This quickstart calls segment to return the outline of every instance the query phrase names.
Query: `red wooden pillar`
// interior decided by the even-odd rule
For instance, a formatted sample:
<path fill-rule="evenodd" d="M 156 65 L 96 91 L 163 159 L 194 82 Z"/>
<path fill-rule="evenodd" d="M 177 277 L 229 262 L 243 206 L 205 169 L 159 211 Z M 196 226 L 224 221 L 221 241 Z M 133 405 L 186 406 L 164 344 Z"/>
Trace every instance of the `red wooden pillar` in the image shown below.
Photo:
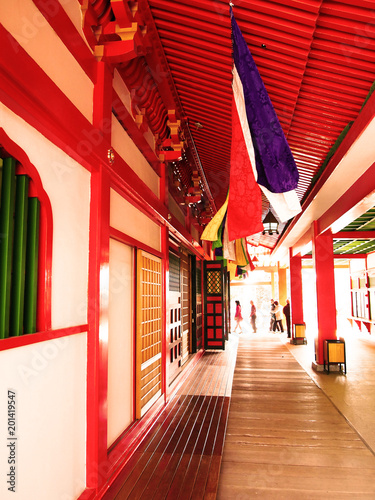
<path fill-rule="evenodd" d="M 108 369 L 108 291 L 109 271 L 109 235 L 110 177 L 103 167 L 92 173 L 91 182 L 90 237 L 90 249 L 88 295 L 88 348 L 87 383 L 87 488 L 101 488 L 107 476 L 102 471 L 106 465 L 107 455 L 107 391 L 108 381 L 107 377 Z"/>
<path fill-rule="evenodd" d="M 330 229 L 319 235 L 318 226 L 318 222 L 314 220 L 313 229 L 313 259 L 315 268 L 316 276 L 317 308 L 318 332 L 318 342 L 316 348 L 316 363 L 322 365 L 324 362 L 323 356 L 324 340 L 329 339 L 336 339 L 336 312 L 335 289 L 333 246 L 333 242 L 332 233 Z"/>
<path fill-rule="evenodd" d="M 107 408 L 108 386 L 108 304 L 110 217 L 110 189 L 111 183 L 110 174 L 106 166 L 100 165 L 91 175 L 90 236 L 88 299 L 88 321 L 89 329 L 88 333 L 87 394 L 87 463 L 86 467 L 87 487 L 99 490 L 105 482 L 107 473 Z M 97 65 L 97 80 L 94 87 L 93 118 L 94 129 L 86 137 L 90 142 L 93 149 L 100 146 L 106 140 L 110 145 L 111 133 L 111 122 L 112 102 L 108 96 L 112 96 L 112 74 L 108 67 L 100 61 Z"/>
<path fill-rule="evenodd" d="M 91 132 L 89 139 L 94 147 L 99 145 L 104 138 L 110 145 L 111 141 L 112 119 L 112 81 L 113 77 L 112 70 L 103 62 L 97 62 L 96 69 L 97 73 L 94 88 L 93 125 L 96 129 Z"/>
<path fill-rule="evenodd" d="M 289 249 L 290 273 L 291 315 L 291 325 L 300 324 L 304 324 L 303 305 L 302 280 L 302 259 L 300 254 L 293 256 L 292 252 L 292 248 Z"/>
<path fill-rule="evenodd" d="M 167 402 L 169 395 L 169 388 L 168 384 L 169 376 L 169 364 L 168 360 L 169 356 L 169 343 L 167 339 L 167 311 L 169 275 L 169 232 L 168 227 L 165 225 L 161 227 L 161 248 L 163 256 L 162 259 L 162 333 L 162 392 L 164 395 L 164 402 Z"/>
<path fill-rule="evenodd" d="M 167 207 L 168 205 L 168 187 L 167 172 L 167 168 L 165 163 L 161 162 L 160 165 L 160 196 L 159 196 L 162 203 L 164 203 Z"/>
<path fill-rule="evenodd" d="M 164 402 L 167 402 L 169 395 L 169 386 L 167 381 L 169 380 L 169 363 L 167 362 L 169 354 L 169 344 L 167 340 L 167 312 L 169 263 L 169 230 L 166 224 L 161 227 L 161 250 L 163 255 L 162 260 L 162 331 L 162 393 L 164 396 Z M 160 189 L 160 193 L 159 197 L 162 203 L 168 208 L 168 196 L 169 192 L 168 188 L 167 167 L 166 163 L 162 162 L 160 164 L 160 179 L 159 183 Z"/>

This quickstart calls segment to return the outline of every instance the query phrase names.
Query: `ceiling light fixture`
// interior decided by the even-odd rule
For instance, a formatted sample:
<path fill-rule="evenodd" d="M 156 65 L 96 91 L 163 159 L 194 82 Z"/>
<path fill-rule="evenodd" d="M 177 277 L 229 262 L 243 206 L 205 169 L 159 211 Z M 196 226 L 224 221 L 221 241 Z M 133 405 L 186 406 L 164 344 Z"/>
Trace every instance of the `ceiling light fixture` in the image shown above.
<path fill-rule="evenodd" d="M 269 210 L 263 221 L 263 222 L 264 229 L 262 233 L 264 236 L 267 232 L 269 235 L 273 235 L 273 233 L 279 234 L 278 229 L 278 222 L 271 210 L 269 208 Z"/>

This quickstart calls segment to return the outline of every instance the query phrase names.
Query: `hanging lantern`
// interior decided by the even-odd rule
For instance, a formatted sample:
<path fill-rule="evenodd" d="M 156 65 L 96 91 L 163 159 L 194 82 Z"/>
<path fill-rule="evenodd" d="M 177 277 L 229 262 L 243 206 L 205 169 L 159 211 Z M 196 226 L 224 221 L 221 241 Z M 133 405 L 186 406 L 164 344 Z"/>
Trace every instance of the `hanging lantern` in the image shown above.
<path fill-rule="evenodd" d="M 275 232 L 277 234 L 279 234 L 278 229 L 278 222 L 273 213 L 269 210 L 263 221 L 263 223 L 264 229 L 262 234 L 265 235 L 267 232 L 270 236 L 271 235 Z"/>

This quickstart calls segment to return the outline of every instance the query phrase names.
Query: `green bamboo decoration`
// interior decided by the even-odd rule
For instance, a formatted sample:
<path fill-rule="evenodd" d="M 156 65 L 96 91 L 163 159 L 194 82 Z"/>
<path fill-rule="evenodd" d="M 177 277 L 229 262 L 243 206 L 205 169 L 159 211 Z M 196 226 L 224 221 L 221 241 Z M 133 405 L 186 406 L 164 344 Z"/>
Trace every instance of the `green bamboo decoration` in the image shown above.
<path fill-rule="evenodd" d="M 2 175 L 1 198 L 0 221 L 0 338 L 7 338 L 9 335 L 9 324 L 10 310 L 11 288 L 12 266 L 13 244 L 14 218 L 15 192 L 15 165 L 16 163 L 14 158 L 7 158 L 3 160 Z"/>
<path fill-rule="evenodd" d="M 40 203 L 38 199 L 30 197 L 28 200 L 28 219 L 27 240 L 26 263 L 25 286 L 24 328 L 24 333 L 36 333 L 37 303 L 38 271 L 39 232 L 40 216 Z"/>
<path fill-rule="evenodd" d="M 25 283 L 26 250 L 27 234 L 28 193 L 29 179 L 27 175 L 16 175 L 16 195 L 15 206 L 14 229 L 13 271 L 12 281 L 11 298 L 10 331 L 10 336 L 18 336 L 23 334 L 24 301 Z"/>

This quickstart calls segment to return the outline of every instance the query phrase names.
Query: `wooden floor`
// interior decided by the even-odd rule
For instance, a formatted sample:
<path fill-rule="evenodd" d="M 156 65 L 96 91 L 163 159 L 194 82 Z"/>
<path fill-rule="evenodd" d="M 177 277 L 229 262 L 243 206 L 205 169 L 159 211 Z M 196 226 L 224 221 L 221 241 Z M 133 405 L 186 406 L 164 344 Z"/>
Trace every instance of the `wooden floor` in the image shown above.
<path fill-rule="evenodd" d="M 243 500 L 256 498 L 281 500 L 329 498 L 338 499 L 375 499 L 375 456 L 341 414 L 301 367 L 276 335 L 241 336 L 233 382 L 232 395 L 217 498 L 221 500 L 239 499 Z"/>
<path fill-rule="evenodd" d="M 278 500 L 307 500 L 325 497 L 335 499 L 375 499 L 375 456 L 359 435 L 296 360 L 276 334 L 236 335 L 232 334 L 225 351 L 208 351 L 194 367 L 188 377 L 163 411 L 152 431 L 127 464 L 121 475 L 105 496 L 104 500 L 167 499 L 245 500 L 256 498 Z"/>
<path fill-rule="evenodd" d="M 230 342 L 225 351 L 207 351 L 193 369 L 189 377 L 163 411 L 151 433 L 128 462 L 119 479 L 103 498 L 120 500 L 153 499 L 215 499 L 216 495 L 229 406 L 232 380 L 236 356 L 237 342 Z"/>

